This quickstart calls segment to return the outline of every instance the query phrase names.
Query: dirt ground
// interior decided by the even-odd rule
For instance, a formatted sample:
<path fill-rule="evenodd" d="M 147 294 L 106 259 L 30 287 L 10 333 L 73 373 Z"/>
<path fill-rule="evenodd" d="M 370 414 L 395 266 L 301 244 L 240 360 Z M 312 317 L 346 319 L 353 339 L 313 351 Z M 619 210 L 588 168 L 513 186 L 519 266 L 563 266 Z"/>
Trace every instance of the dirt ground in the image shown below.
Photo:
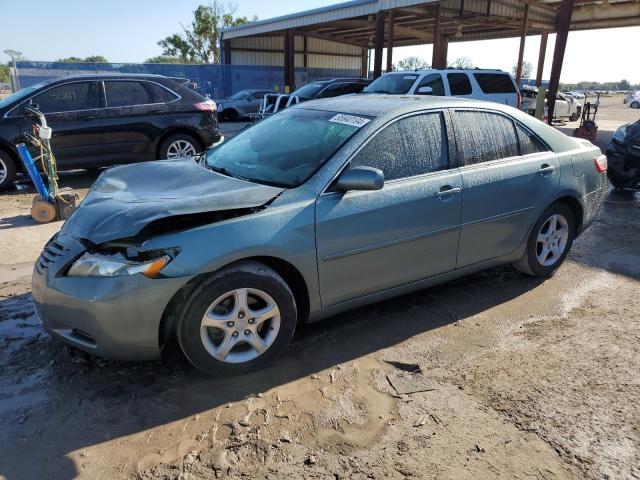
<path fill-rule="evenodd" d="M 34 225 L 27 216 L 32 194 L 25 188 L 0 197 L 0 445 L 0 478 L 174 479 L 244 478 L 376 479 L 385 478 L 466 479 L 487 478 L 540 479 L 640 479 L 640 192 L 610 193 L 599 219 L 576 243 L 566 263 L 552 279 L 542 282 L 503 267 L 351 312 L 299 329 L 284 357 L 272 368 L 250 375 L 217 380 L 197 373 L 175 348 L 162 361 L 133 364 L 105 361 L 71 349 L 50 338 L 35 319 L 29 293 L 31 268 L 43 244 L 61 225 Z M 611 125 L 600 130 L 603 140 L 634 113 L 612 102 L 603 104 Z M 83 193 L 94 177 L 75 171 L 62 178 Z"/>

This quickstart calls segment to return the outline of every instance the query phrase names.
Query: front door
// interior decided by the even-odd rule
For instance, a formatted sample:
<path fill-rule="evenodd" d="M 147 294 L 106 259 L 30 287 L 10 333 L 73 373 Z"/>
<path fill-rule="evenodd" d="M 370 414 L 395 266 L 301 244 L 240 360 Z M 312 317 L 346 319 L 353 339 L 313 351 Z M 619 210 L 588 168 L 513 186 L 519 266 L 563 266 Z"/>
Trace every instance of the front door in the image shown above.
<path fill-rule="evenodd" d="M 325 307 L 450 271 L 455 268 L 461 215 L 461 177 L 457 170 L 450 170 L 448 162 L 448 144 L 443 114 L 437 112 L 406 117 L 389 125 L 375 135 L 352 159 L 349 166 L 368 166 L 381 169 L 385 175 L 385 187 L 380 191 L 350 192 L 326 192 L 318 198 L 316 206 L 316 233 L 318 264 L 322 304 Z"/>
<path fill-rule="evenodd" d="M 457 111 L 452 114 L 464 190 L 462 194 L 463 206 L 462 226 L 458 259 L 458 269 L 480 262 L 512 253 L 522 245 L 530 228 L 537 219 L 540 207 L 549 204 L 558 185 L 560 173 L 556 156 L 533 134 L 506 116 L 496 112 L 474 111 Z"/>
<path fill-rule="evenodd" d="M 101 130 L 96 121 L 100 104 L 99 83 L 95 81 L 75 81 L 53 87 L 31 98 L 30 102 L 38 107 L 45 115 L 48 124 L 53 130 L 51 145 L 60 169 L 65 169 L 83 166 L 85 160 L 95 154 L 99 148 L 101 140 Z M 25 115 L 21 121 L 21 131 L 30 132 L 35 119 Z M 40 155 L 34 147 L 30 147 L 32 155 Z"/>

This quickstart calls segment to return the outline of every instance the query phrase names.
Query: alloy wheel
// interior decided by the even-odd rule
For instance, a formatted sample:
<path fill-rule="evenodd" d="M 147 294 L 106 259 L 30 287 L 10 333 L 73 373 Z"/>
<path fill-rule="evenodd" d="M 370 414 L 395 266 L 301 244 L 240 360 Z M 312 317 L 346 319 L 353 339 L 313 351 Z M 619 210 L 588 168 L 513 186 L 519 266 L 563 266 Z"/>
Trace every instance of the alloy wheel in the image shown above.
<path fill-rule="evenodd" d="M 4 159 L 0 158 L 0 184 L 4 183 L 6 179 L 8 174 L 8 170 L 7 166 L 3 160 Z"/>
<path fill-rule="evenodd" d="M 184 140 L 176 140 L 170 144 L 167 150 L 167 159 L 171 159 L 188 157 L 192 157 L 196 155 L 196 150 L 193 144 L 188 141 Z"/>
<path fill-rule="evenodd" d="M 536 244 L 536 254 L 538 262 L 544 267 L 548 267 L 553 265 L 559 261 L 565 251 L 569 237 L 569 227 L 567 219 L 562 214 L 554 214 L 544 222 L 538 234 Z"/>
<path fill-rule="evenodd" d="M 271 296 L 261 290 L 249 288 L 241 288 L 226 293 L 218 298 L 210 305 L 202 319 L 200 330 L 202 343 L 209 354 L 217 360 L 228 363 L 244 363 L 255 359 L 271 347 L 277 338 L 280 327 L 280 311 L 276 303 Z"/>

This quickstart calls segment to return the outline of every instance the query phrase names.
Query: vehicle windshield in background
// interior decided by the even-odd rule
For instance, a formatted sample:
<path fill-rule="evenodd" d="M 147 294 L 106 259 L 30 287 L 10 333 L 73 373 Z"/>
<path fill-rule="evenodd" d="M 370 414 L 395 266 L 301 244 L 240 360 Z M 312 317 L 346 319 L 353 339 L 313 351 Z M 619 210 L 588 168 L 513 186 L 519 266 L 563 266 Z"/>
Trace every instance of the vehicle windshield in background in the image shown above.
<path fill-rule="evenodd" d="M 417 74 L 409 73 L 400 73 L 398 74 L 391 74 L 383 75 L 373 82 L 362 91 L 365 93 L 376 93 L 399 94 L 407 94 L 414 83 L 418 76 Z"/>
<path fill-rule="evenodd" d="M 307 99 L 313 99 L 320 91 L 325 85 L 317 83 L 310 83 L 294 91 L 292 95 Z"/>
<path fill-rule="evenodd" d="M 251 92 L 247 90 L 243 90 L 235 93 L 228 99 L 235 100 L 243 100 L 250 96 Z"/>
<path fill-rule="evenodd" d="M 208 152 L 206 162 L 208 167 L 223 174 L 259 183 L 289 188 L 301 185 L 327 160 L 360 128 L 370 122 L 369 118 L 324 111 L 320 111 L 297 108 L 283 111 L 258 123 L 230 140 Z"/>

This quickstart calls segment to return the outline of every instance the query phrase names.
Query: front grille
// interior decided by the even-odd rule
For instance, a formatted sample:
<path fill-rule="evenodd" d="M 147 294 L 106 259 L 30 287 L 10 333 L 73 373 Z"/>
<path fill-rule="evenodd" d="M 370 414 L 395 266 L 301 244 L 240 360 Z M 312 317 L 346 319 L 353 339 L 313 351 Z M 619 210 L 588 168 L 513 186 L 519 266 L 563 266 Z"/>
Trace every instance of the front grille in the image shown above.
<path fill-rule="evenodd" d="M 57 240 L 57 234 L 46 244 L 41 254 L 36 263 L 36 270 L 41 274 L 45 272 L 54 261 L 68 250 Z"/>

